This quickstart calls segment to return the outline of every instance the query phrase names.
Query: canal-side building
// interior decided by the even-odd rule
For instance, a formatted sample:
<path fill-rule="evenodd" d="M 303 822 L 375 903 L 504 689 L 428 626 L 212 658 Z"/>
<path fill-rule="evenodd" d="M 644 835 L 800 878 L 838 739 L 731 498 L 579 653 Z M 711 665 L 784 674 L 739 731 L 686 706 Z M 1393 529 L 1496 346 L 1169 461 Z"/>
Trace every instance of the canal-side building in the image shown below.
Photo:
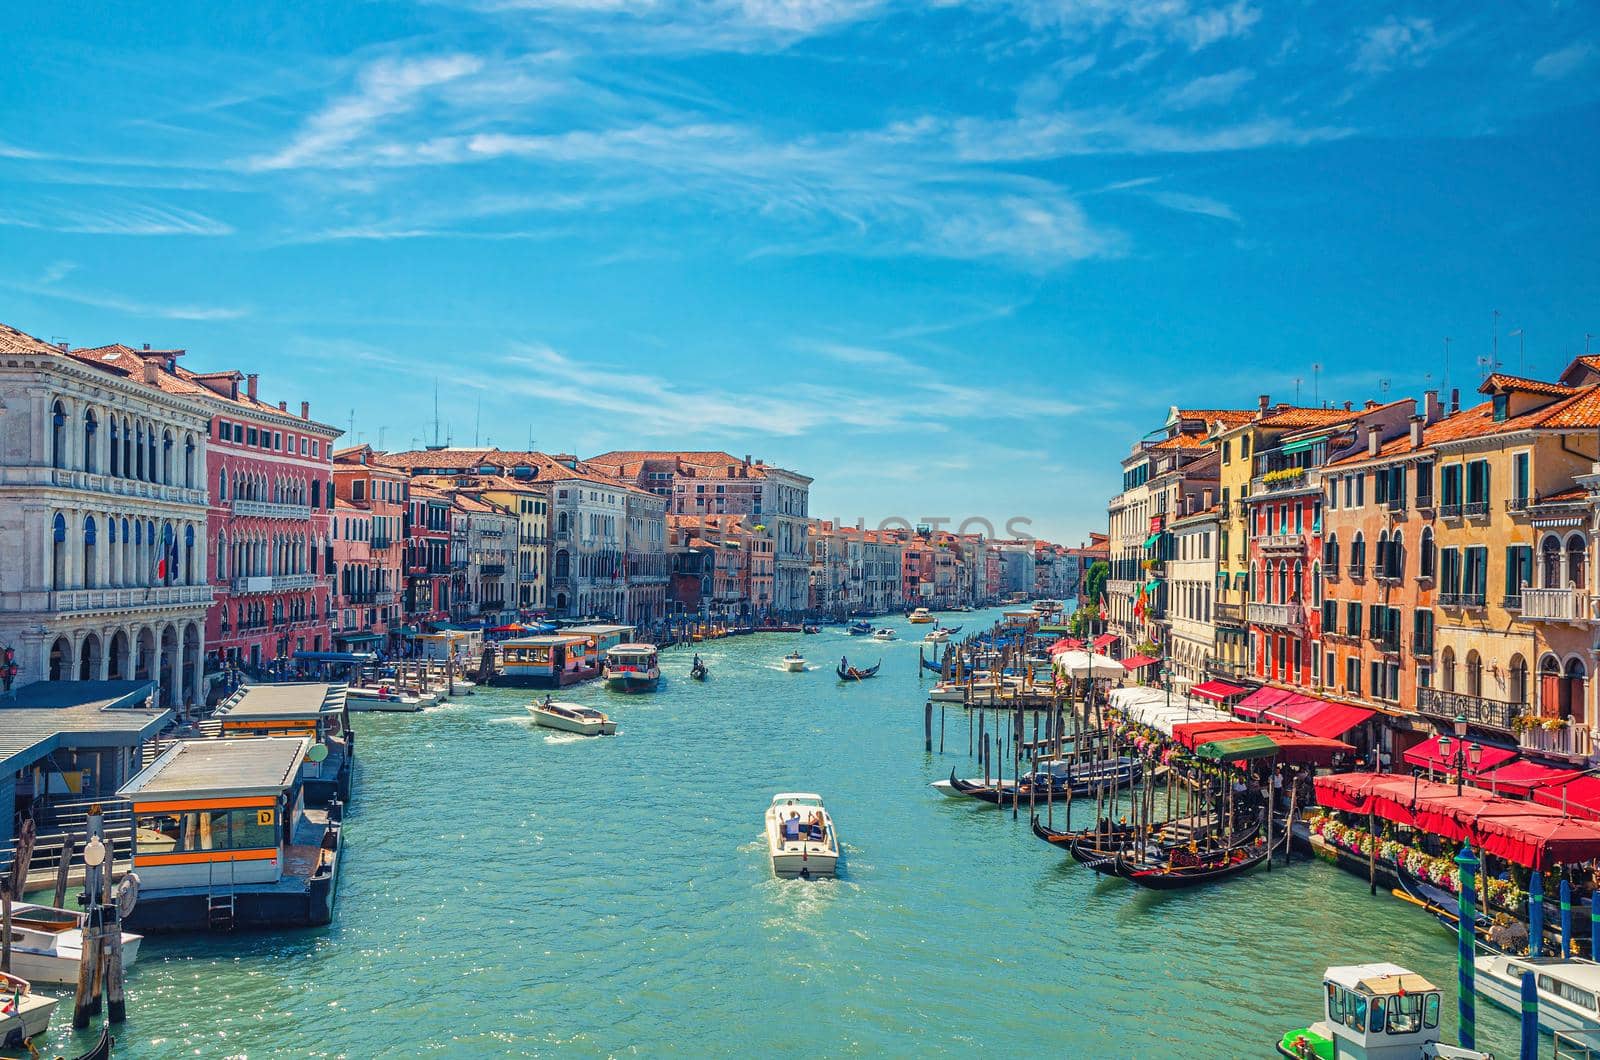
<path fill-rule="evenodd" d="M 336 650 L 370 652 L 381 645 L 386 638 L 379 630 L 376 609 L 375 569 L 370 542 L 372 531 L 370 514 L 347 499 L 336 497 L 331 535 L 334 621 L 331 636 Z"/>
<path fill-rule="evenodd" d="M 450 613 L 451 561 L 450 551 L 452 507 L 447 493 L 415 482 L 408 484 L 406 534 L 404 611 L 407 627 L 414 635 L 423 631 L 424 625 L 448 621 Z"/>
<path fill-rule="evenodd" d="M 1407 715 L 1417 709 L 1420 691 L 1431 686 L 1434 663 L 1434 590 L 1437 578 L 1435 464 L 1437 455 L 1431 443 L 1457 428 L 1445 419 L 1436 393 L 1429 391 L 1401 435 L 1384 441 L 1369 432 L 1368 444 L 1334 457 L 1323 470 L 1321 557 L 1323 593 L 1320 616 L 1321 686 L 1343 698 Z"/>
<path fill-rule="evenodd" d="M 669 574 L 665 519 L 667 499 L 635 488 L 623 492 L 623 539 L 625 594 L 620 620 L 638 625 L 655 623 L 665 618 L 667 613 L 666 597 Z"/>
<path fill-rule="evenodd" d="M 1218 544 L 1220 532 L 1220 511 L 1208 489 L 1198 504 L 1191 502 L 1167 525 L 1171 539 L 1170 558 L 1165 561 L 1163 574 L 1169 586 L 1170 614 L 1170 639 L 1166 665 L 1172 689 L 1179 692 L 1204 682 L 1218 646 L 1214 610 L 1218 571 Z"/>
<path fill-rule="evenodd" d="M 203 407 L 168 386 L 180 351 L 119 351 L 111 361 L 89 360 L 0 324 L 0 567 L 0 669 L 8 687 L 49 680 L 153 680 L 160 706 L 196 706 L 204 700 L 205 621 L 213 593 L 208 576 L 207 529 L 209 498 L 204 480 L 209 418 Z"/>
<path fill-rule="evenodd" d="M 403 534 L 407 503 L 407 476 L 403 471 L 377 463 L 370 445 L 358 445 L 335 451 L 333 467 L 334 483 L 337 497 L 368 518 L 366 568 L 360 580 L 371 602 L 364 605 L 370 615 L 364 631 L 375 637 L 374 644 L 392 648 L 391 633 L 402 625 L 404 540 Z"/>
<path fill-rule="evenodd" d="M 519 518 L 516 513 L 469 491 L 457 490 L 452 493 L 452 617 L 455 622 L 497 626 L 511 621 L 515 616 L 508 611 L 508 602 L 515 599 L 512 590 L 518 543 Z"/>

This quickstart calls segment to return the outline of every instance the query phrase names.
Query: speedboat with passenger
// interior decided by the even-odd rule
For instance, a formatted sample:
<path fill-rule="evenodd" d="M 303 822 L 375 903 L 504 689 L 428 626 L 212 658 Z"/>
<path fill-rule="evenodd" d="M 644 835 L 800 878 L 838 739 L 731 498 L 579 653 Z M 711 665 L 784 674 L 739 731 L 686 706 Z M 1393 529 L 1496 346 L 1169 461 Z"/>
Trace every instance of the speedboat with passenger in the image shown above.
<path fill-rule="evenodd" d="M 821 796 L 813 793 L 788 792 L 775 795 L 766 813 L 766 833 L 774 875 L 784 878 L 811 878 L 835 875 L 839 852 L 838 838 Z"/>
<path fill-rule="evenodd" d="M 794 651 L 783 657 L 782 663 L 785 670 L 789 672 L 804 672 L 806 668 L 806 661 L 804 656 L 797 651 Z"/>
<path fill-rule="evenodd" d="M 874 630 L 871 635 L 875 639 L 881 641 L 890 641 L 896 639 L 897 635 L 896 631 L 890 627 L 881 627 Z"/>

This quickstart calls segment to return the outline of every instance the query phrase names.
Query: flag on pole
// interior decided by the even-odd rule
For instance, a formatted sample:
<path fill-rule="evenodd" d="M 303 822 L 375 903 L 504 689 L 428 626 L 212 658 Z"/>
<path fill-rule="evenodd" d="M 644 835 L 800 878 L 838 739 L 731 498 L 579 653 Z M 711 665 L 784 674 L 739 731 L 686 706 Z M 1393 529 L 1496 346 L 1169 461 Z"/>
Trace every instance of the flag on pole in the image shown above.
<path fill-rule="evenodd" d="M 1099 620 L 1106 621 L 1109 617 L 1106 597 L 1103 592 L 1099 601 Z"/>

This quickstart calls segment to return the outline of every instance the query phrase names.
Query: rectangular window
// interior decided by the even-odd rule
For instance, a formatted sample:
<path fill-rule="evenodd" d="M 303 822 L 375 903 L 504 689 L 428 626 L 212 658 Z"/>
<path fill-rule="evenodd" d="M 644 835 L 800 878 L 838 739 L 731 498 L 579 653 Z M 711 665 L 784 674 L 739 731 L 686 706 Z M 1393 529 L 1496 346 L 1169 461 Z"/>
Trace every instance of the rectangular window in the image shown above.
<path fill-rule="evenodd" d="M 1346 604 L 1346 634 L 1352 637 L 1360 637 L 1362 628 L 1362 613 L 1360 603 L 1351 601 Z"/>
<path fill-rule="evenodd" d="M 1507 599 L 1507 606 L 1519 606 L 1523 588 L 1532 582 L 1533 551 L 1531 546 L 1523 545 L 1506 547 L 1506 560 L 1505 591 Z"/>
<path fill-rule="evenodd" d="M 1486 505 L 1489 500 L 1489 466 L 1487 460 L 1473 460 L 1467 464 L 1466 495 L 1465 502 L 1469 505 Z"/>
<path fill-rule="evenodd" d="M 1419 462 L 1416 466 L 1416 498 L 1418 507 L 1431 507 L 1433 496 L 1433 470 L 1434 466 L 1431 460 Z"/>
<path fill-rule="evenodd" d="M 1525 507 L 1529 497 L 1530 483 L 1530 454 L 1526 452 L 1521 452 L 1514 455 L 1514 465 L 1513 498 L 1518 508 Z"/>
<path fill-rule="evenodd" d="M 1488 548 L 1484 546 L 1471 546 L 1464 550 L 1463 586 L 1462 592 L 1469 597 L 1470 602 L 1483 602 L 1486 596 Z"/>
<path fill-rule="evenodd" d="M 1451 464 L 1441 468 L 1441 503 L 1447 507 L 1459 507 L 1462 502 L 1461 477 L 1461 464 Z"/>
<path fill-rule="evenodd" d="M 1328 675 L 1328 680 L 1331 685 L 1336 671 L 1336 661 L 1335 654 L 1331 651 L 1325 652 L 1324 669 L 1324 673 Z"/>
<path fill-rule="evenodd" d="M 257 444 L 257 429 L 253 427 L 247 427 L 246 435 L 248 444 L 253 446 Z"/>
<path fill-rule="evenodd" d="M 1439 564 L 1440 570 L 1439 589 L 1442 596 L 1458 596 L 1461 592 L 1461 574 L 1460 553 L 1458 549 L 1452 547 L 1439 549 Z"/>

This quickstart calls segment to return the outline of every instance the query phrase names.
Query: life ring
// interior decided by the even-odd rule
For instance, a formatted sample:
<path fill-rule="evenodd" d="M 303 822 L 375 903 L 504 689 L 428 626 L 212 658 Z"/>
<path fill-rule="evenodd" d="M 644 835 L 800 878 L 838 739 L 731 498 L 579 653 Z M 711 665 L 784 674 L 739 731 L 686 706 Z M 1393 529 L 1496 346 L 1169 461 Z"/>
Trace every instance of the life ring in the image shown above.
<path fill-rule="evenodd" d="M 129 872 L 122 879 L 118 885 L 116 893 L 116 901 L 119 917 L 124 919 L 131 916 L 136 906 L 140 888 L 140 881 L 137 873 Z"/>

